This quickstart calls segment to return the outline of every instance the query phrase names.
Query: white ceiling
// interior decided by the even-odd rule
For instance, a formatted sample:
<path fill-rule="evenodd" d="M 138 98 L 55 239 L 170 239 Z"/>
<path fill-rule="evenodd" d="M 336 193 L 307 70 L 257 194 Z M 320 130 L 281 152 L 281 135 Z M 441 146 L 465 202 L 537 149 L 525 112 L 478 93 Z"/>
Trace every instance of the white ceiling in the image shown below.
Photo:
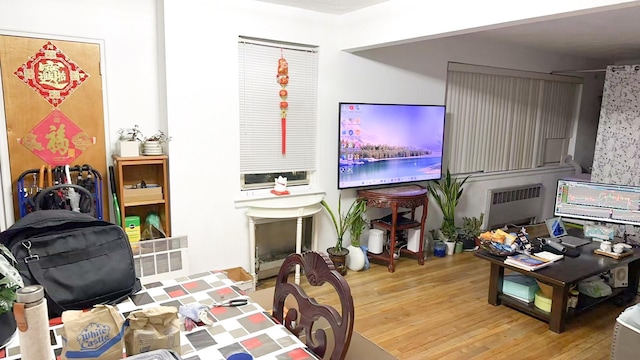
<path fill-rule="evenodd" d="M 640 5 L 633 7 L 543 21 L 521 25 L 517 25 L 459 36 L 467 36 L 477 38 L 489 38 L 535 48 L 577 56 L 603 60 L 609 63 L 623 63 L 631 61 L 640 61 Z M 340 15 L 387 1 L 388 0 L 259 0 L 261 1 L 301 8 L 320 12 Z"/>
<path fill-rule="evenodd" d="M 300 8 L 319 12 L 340 15 L 361 9 L 370 6 L 389 1 L 387 0 L 258 0 L 260 1 Z"/>

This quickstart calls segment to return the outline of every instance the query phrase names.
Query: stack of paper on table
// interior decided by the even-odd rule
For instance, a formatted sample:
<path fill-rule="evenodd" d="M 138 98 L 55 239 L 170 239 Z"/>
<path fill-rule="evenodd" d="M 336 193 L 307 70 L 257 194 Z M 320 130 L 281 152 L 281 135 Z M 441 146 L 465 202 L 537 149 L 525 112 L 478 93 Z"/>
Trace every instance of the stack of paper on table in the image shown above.
<path fill-rule="evenodd" d="M 530 271 L 534 271 L 552 264 L 552 261 L 543 258 L 525 254 L 517 254 L 512 256 L 508 256 L 504 263 L 509 265 Z"/>
<path fill-rule="evenodd" d="M 551 252 L 547 251 L 541 251 L 543 252 L 538 252 L 534 254 L 534 256 L 542 258 L 548 260 L 552 262 L 563 259 L 564 255 L 555 254 Z"/>

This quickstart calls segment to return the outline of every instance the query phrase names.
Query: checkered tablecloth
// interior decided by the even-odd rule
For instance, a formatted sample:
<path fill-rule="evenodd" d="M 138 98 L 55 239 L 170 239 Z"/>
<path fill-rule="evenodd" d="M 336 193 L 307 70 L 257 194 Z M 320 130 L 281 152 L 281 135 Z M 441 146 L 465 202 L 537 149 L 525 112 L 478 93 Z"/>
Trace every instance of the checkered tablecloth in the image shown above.
<path fill-rule="evenodd" d="M 186 360 L 208 360 L 225 359 L 230 355 L 237 352 L 247 352 L 252 354 L 255 359 L 299 360 L 316 359 L 306 348 L 304 344 L 281 325 L 277 323 L 257 304 L 251 302 L 247 305 L 238 307 L 210 307 L 211 316 L 214 321 L 213 325 L 196 327 L 191 331 L 181 331 L 181 357 Z M 145 285 L 143 290 L 117 305 L 118 310 L 126 317 L 132 311 L 158 306 L 174 306 L 178 308 L 185 304 L 198 303 L 210 306 L 216 301 L 221 301 L 238 297 L 243 294 L 224 273 L 214 272 L 206 272 L 178 279 L 152 283 Z M 20 360 L 19 336 L 15 336 L 0 353 L 0 360 Z M 62 349 L 62 343 L 59 331 L 62 325 L 51 326 L 50 333 L 52 351 L 58 359 Z"/>

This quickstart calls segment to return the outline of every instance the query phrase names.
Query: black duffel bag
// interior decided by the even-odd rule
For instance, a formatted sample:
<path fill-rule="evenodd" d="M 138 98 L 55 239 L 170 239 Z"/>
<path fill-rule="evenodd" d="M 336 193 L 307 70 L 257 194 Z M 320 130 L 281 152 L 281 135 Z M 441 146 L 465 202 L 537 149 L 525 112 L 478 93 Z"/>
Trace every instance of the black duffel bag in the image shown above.
<path fill-rule="evenodd" d="M 123 300 L 141 289 L 140 283 L 136 276 L 131 246 L 123 229 L 115 224 L 100 220 L 86 214 L 65 210 L 44 210 L 27 214 L 8 229 L 0 234 L 0 242 L 8 247 L 18 262 L 17 267 L 26 285 L 39 284 L 43 286 L 47 298 L 50 318 L 60 316 L 64 310 L 78 310 L 87 309 L 97 304 L 113 304 Z"/>

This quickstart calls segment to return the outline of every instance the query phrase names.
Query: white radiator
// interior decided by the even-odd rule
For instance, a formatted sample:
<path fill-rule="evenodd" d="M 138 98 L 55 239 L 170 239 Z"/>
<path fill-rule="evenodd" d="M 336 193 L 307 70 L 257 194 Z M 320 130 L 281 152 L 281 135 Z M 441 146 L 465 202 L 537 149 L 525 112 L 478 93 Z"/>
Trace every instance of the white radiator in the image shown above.
<path fill-rule="evenodd" d="M 542 184 L 530 184 L 521 186 L 491 189 L 488 190 L 486 205 L 488 204 L 485 214 L 486 222 L 485 229 L 494 229 L 509 224 L 513 224 L 517 225 L 534 223 L 541 210 L 542 202 Z"/>

